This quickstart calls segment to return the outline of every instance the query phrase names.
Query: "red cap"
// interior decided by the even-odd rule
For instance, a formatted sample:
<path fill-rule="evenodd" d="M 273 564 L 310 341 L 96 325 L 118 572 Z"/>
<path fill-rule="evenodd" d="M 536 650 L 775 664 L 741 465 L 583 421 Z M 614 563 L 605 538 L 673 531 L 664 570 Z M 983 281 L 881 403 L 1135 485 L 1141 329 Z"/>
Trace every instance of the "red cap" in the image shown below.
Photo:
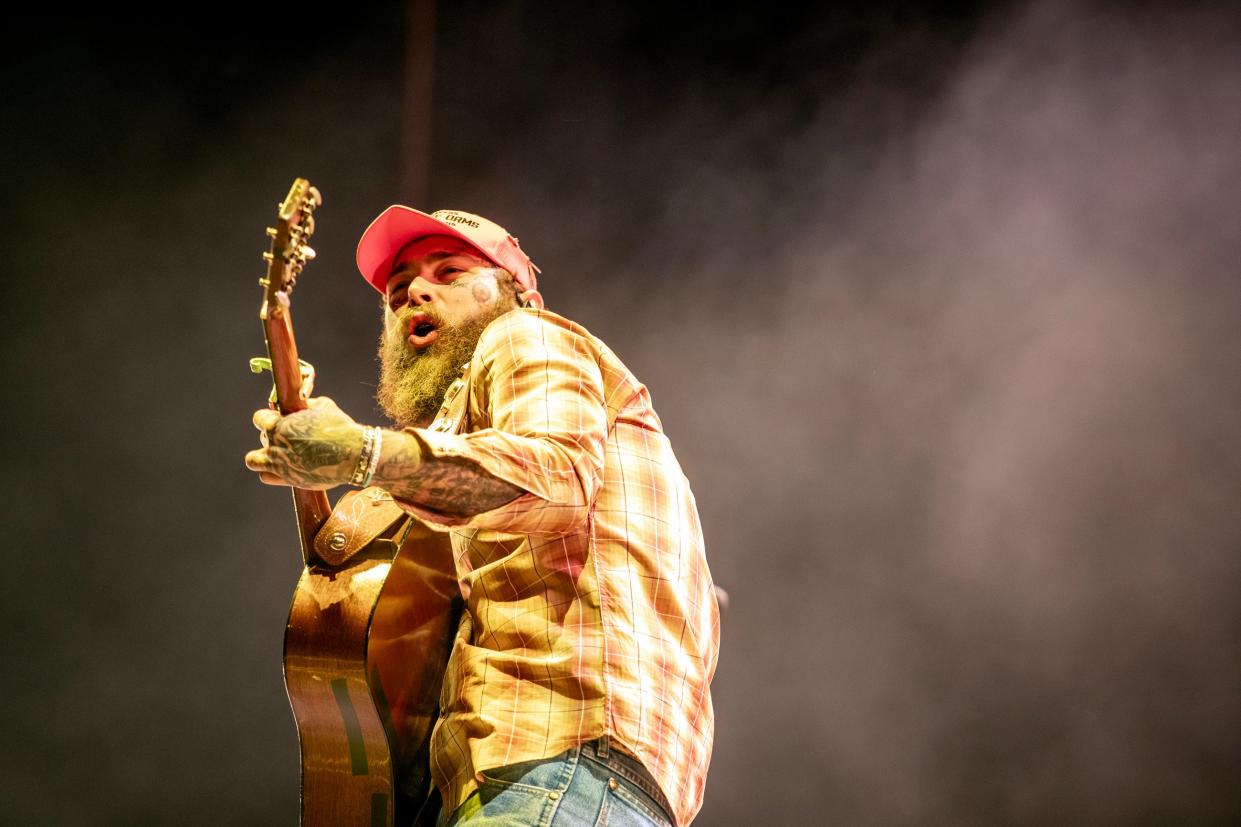
<path fill-rule="evenodd" d="M 429 215 L 402 205 L 393 205 L 382 212 L 363 233 L 358 246 L 356 260 L 363 277 L 383 294 L 397 254 L 412 241 L 426 236 L 443 235 L 459 239 L 478 250 L 483 257 L 512 273 L 524 290 L 536 290 L 538 269 L 518 245 L 518 240 L 498 225 L 481 216 L 454 210 L 439 210 Z"/>

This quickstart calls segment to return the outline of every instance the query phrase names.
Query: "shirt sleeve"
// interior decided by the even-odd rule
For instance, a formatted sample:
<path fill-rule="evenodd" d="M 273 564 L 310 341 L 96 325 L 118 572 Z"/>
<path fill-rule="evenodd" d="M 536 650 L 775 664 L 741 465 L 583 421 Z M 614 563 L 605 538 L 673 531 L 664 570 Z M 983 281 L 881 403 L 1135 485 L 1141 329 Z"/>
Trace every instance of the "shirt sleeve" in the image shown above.
<path fill-rule="evenodd" d="M 607 432 L 607 418 L 597 348 L 592 338 L 545 320 L 535 311 L 518 311 L 503 316 L 487 328 L 480 339 L 471 368 L 470 392 L 488 420 L 483 429 L 465 434 L 445 434 L 416 428 L 408 431 L 420 441 L 425 461 L 448 459 L 476 464 L 485 472 L 526 492 L 503 506 L 474 515 L 455 517 L 434 512 L 432 504 L 401 503 L 420 518 L 441 524 L 529 534 L 562 534 L 581 528 L 600 485 Z"/>

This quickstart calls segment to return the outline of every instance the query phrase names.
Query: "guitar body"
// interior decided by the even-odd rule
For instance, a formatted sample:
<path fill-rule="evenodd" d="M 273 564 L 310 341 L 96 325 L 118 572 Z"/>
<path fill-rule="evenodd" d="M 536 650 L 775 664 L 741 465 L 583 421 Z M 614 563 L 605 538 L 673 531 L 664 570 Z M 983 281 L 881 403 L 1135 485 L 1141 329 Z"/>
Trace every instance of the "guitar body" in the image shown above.
<path fill-rule="evenodd" d="M 438 716 L 439 690 L 461 603 L 446 535 L 434 532 L 402 512 L 378 488 L 346 495 L 316 538 L 316 546 L 337 544 L 344 535 L 357 550 L 343 566 L 316 564 L 305 567 L 293 598 L 285 638 L 284 666 L 286 686 L 298 728 L 302 759 L 301 824 L 307 827 L 433 823 L 438 810 L 430 783 L 428 753 L 430 732 Z"/>

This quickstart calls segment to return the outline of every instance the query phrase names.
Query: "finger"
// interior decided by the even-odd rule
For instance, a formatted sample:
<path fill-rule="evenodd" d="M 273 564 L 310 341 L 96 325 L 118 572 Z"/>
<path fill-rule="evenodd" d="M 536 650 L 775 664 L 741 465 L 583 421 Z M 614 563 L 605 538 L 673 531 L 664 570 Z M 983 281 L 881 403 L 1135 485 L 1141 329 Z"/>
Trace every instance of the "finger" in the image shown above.
<path fill-rule="evenodd" d="M 251 470 L 262 473 L 264 472 L 274 474 L 274 466 L 269 455 L 265 449 L 256 449 L 245 454 L 245 466 Z"/>
<path fill-rule="evenodd" d="M 268 409 L 260 409 L 253 414 L 252 421 L 255 427 L 261 431 L 269 432 L 275 428 L 281 418 L 279 412 Z"/>
<path fill-rule="evenodd" d="M 311 408 L 332 408 L 337 407 L 335 403 L 330 397 L 322 396 L 313 397 L 308 400 L 308 406 Z"/>
<path fill-rule="evenodd" d="M 260 472 L 259 478 L 262 483 L 273 486 L 282 486 L 286 487 L 290 486 L 290 483 L 279 477 L 273 474 L 265 472 Z"/>

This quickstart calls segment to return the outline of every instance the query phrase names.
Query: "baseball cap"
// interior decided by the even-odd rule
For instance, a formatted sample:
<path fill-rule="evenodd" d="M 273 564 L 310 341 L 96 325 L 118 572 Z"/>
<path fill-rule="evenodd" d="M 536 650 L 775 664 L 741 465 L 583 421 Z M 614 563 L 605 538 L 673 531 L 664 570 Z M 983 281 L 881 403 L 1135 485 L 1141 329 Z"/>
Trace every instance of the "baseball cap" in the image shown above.
<path fill-rule="evenodd" d="M 538 268 L 521 249 L 516 238 L 494 222 L 475 214 L 454 210 L 440 210 L 429 214 L 401 205 L 392 205 L 383 211 L 363 233 L 357 249 L 356 263 L 364 278 L 383 294 L 395 259 L 400 250 L 416 239 L 432 235 L 444 235 L 459 239 L 473 247 L 485 258 L 514 274 L 516 281 L 525 290 L 536 289 Z"/>

